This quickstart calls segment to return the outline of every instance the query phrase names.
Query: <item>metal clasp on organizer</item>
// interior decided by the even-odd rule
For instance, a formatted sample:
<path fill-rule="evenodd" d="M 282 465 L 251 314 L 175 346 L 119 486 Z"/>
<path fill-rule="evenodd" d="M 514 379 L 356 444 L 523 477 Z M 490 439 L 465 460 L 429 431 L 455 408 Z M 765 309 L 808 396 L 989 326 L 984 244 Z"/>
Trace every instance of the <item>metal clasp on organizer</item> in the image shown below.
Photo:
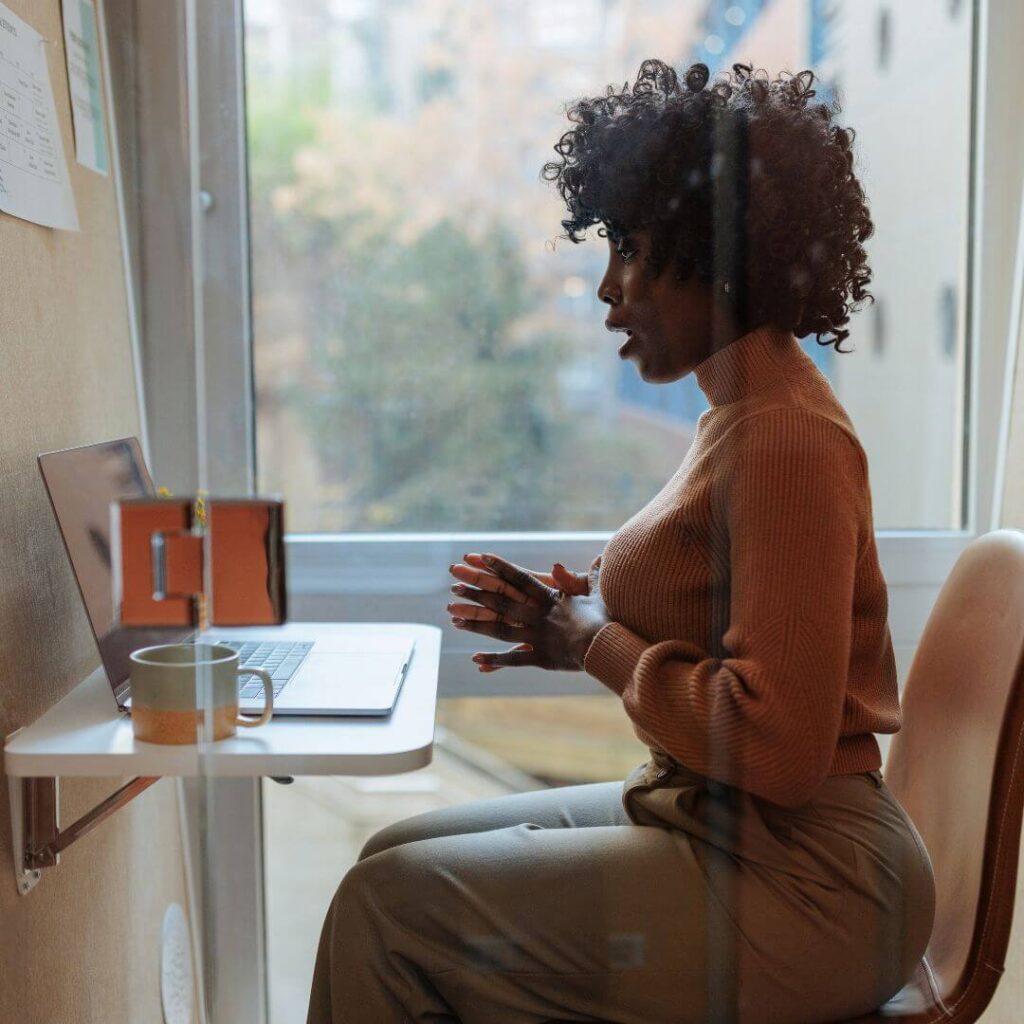
<path fill-rule="evenodd" d="M 175 498 L 126 499 L 111 506 L 115 610 L 121 626 L 177 626 L 181 627 L 279 625 L 286 621 L 285 564 L 283 502 L 276 499 L 205 499 L 205 524 L 199 522 L 195 500 Z"/>

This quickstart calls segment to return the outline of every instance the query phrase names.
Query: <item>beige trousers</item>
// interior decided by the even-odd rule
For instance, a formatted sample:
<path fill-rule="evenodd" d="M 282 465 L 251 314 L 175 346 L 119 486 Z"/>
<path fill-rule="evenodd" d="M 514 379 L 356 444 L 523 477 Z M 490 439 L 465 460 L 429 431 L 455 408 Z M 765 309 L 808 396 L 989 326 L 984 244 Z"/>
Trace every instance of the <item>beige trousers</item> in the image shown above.
<path fill-rule="evenodd" d="M 797 810 L 781 808 L 663 761 L 651 761 L 621 783 L 592 784 L 508 796 L 423 814 L 384 829 L 371 839 L 335 894 L 322 929 L 308 1014 L 308 1024 L 387 1024 L 391 1022 L 462 1022 L 466 1024 L 538 1024 L 550 1021 L 592 1021 L 634 1024 L 825 1024 L 866 1013 L 900 989 L 927 945 L 934 914 L 934 885 L 930 862 L 918 833 L 877 772 L 829 777 L 812 800 Z"/>

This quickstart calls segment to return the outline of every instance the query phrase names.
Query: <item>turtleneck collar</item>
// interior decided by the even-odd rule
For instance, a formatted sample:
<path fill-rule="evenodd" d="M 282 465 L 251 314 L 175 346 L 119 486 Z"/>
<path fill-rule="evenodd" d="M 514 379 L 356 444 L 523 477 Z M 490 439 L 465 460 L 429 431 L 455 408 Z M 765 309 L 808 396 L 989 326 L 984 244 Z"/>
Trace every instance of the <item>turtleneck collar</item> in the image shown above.
<path fill-rule="evenodd" d="M 694 372 L 698 385 L 712 407 L 730 403 L 754 394 L 785 385 L 786 380 L 785 366 L 801 355 L 806 355 L 794 335 L 787 331 L 768 324 L 754 330 L 719 349 L 696 366 Z"/>

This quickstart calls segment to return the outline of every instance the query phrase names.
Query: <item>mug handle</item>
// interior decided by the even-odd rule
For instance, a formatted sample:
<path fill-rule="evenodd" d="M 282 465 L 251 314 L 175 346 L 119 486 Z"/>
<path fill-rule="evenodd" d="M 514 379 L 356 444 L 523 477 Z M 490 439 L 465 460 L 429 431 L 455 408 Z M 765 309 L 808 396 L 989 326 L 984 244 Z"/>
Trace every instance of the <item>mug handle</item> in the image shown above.
<path fill-rule="evenodd" d="M 266 670 L 256 667 L 240 668 L 237 671 L 238 676 L 256 674 L 262 679 L 264 691 L 265 707 L 260 716 L 255 718 L 239 714 L 235 720 L 237 725 L 248 728 L 256 727 L 268 723 L 273 713 L 273 684 L 271 676 Z"/>

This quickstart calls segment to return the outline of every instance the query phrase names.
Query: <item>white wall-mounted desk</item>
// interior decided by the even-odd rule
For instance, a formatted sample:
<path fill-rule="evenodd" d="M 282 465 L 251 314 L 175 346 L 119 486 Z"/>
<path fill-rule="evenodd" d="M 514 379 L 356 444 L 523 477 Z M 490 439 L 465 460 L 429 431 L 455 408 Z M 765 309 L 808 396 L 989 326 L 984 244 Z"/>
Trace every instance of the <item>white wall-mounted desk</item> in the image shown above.
<path fill-rule="evenodd" d="M 276 717 L 266 725 L 205 746 L 168 746 L 136 742 L 128 715 L 118 710 L 104 671 L 99 668 L 36 721 L 7 740 L 3 762 L 9 779 L 16 866 L 20 855 L 22 796 L 23 779 L 58 779 L 62 777 L 203 777 L 219 780 L 204 788 L 206 802 L 201 813 L 184 785 L 180 790 L 184 803 L 183 822 L 192 893 L 207 889 L 210 902 L 201 915 L 192 897 L 194 922 L 207 927 L 207 963 L 218 964 L 209 979 L 208 1002 L 217 1024 L 266 1024 L 260 778 L 305 775 L 385 775 L 411 771 L 429 764 L 432 757 L 442 631 L 434 626 L 409 623 L 317 624 L 317 635 L 330 639 L 330 649 L 364 650 L 385 635 L 401 631 L 415 638 L 415 649 L 395 708 L 388 718 Z M 274 631 L 276 639 L 308 638 L 312 623 L 295 622 Z M 14 868 L 27 893 L 40 875 Z M 261 629 L 231 629 L 231 635 L 259 637 Z M 199 847 L 199 831 L 206 835 L 206 848 Z M 296 851 L 296 869 L 301 871 L 301 851 Z"/>
<path fill-rule="evenodd" d="M 353 624 L 316 624 L 318 637 L 329 631 L 332 649 L 365 649 L 375 636 L 404 632 L 415 638 L 415 649 L 394 711 L 387 718 L 276 717 L 266 725 L 205 746 L 169 746 L 135 741 L 129 715 L 118 710 L 102 667 L 94 672 L 35 722 L 21 730 L 5 744 L 4 771 L 12 777 L 66 777 L 189 776 L 242 777 L 315 775 L 385 775 L 415 770 L 431 762 L 442 630 L 434 626 L 408 623 L 357 623 Z M 311 623 L 292 623 L 274 631 L 280 639 L 308 637 Z M 241 638 L 266 632 L 256 629 L 230 630 Z"/>

